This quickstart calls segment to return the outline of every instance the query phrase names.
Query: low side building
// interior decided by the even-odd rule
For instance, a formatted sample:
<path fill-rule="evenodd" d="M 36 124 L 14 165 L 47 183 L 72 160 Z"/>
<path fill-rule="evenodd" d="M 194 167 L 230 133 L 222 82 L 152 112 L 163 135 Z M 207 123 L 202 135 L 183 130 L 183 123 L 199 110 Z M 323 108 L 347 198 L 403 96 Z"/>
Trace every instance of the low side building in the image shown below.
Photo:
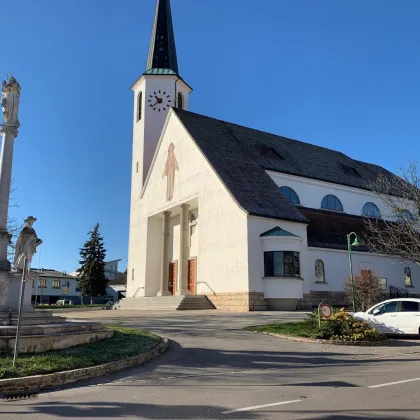
<path fill-rule="evenodd" d="M 80 304 L 80 290 L 78 286 L 77 278 L 62 272 L 52 269 L 41 268 L 41 269 L 31 269 L 32 289 L 32 304 L 54 304 L 59 300 L 71 300 L 75 304 Z"/>

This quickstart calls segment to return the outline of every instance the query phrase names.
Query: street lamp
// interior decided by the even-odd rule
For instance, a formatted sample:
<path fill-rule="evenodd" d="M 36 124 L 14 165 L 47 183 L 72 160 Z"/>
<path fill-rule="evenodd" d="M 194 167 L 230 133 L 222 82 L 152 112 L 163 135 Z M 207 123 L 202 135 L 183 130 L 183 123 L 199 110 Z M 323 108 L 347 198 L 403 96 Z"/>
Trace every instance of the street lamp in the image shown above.
<path fill-rule="evenodd" d="M 351 280 L 352 298 L 352 302 L 353 312 L 356 312 L 355 291 L 354 285 L 354 281 L 352 265 L 352 259 L 351 250 L 352 246 L 359 246 L 360 244 L 356 233 L 354 232 L 349 233 L 351 234 L 347 234 L 348 255 L 349 259 L 350 275 Z M 354 240 L 352 244 L 351 242 L 351 236 L 354 235 Z"/>

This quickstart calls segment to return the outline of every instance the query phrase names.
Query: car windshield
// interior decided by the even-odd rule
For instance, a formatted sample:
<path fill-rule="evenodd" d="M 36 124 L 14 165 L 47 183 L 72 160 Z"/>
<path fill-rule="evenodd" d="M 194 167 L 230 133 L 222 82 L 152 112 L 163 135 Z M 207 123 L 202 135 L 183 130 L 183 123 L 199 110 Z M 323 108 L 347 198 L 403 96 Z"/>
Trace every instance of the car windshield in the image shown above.
<path fill-rule="evenodd" d="M 379 310 L 381 313 L 385 313 L 396 312 L 397 310 L 398 301 L 392 301 L 394 302 L 389 302 L 380 304 L 374 307 L 369 313 L 373 313 L 375 310 Z"/>

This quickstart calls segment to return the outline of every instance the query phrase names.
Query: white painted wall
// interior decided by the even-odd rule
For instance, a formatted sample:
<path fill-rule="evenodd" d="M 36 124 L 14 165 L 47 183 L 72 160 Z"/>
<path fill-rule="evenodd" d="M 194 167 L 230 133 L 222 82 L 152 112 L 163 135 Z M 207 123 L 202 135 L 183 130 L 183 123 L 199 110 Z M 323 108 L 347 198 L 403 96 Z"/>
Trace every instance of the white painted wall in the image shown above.
<path fill-rule="evenodd" d="M 71 297 L 75 296 L 80 297 L 80 291 L 75 291 L 78 287 L 77 279 L 73 279 L 68 277 L 66 279 L 63 277 L 38 276 L 36 272 L 31 272 L 30 277 L 32 281 L 32 292 L 31 290 L 32 295 L 53 296 L 62 296 L 65 300 L 66 296 Z M 65 281 L 69 281 L 68 293 L 65 295 L 62 294 L 63 286 Z M 40 288 L 39 285 L 40 285 L 39 280 L 46 280 L 47 288 Z M 55 280 L 59 281 L 60 288 L 53 288 L 53 281 Z M 75 302 L 72 302 L 77 304 L 81 302 L 79 301 Z"/>
<path fill-rule="evenodd" d="M 307 256 L 307 241 L 306 224 L 249 216 L 248 219 L 248 237 L 249 285 L 249 291 L 263 292 L 267 293 L 274 290 L 277 290 L 270 280 L 270 285 L 265 285 L 264 274 L 264 251 L 295 251 L 300 252 L 300 260 L 301 276 L 304 280 L 308 275 L 307 271 L 307 266 L 305 263 Z M 302 239 L 301 241 L 292 240 L 288 238 L 268 239 L 261 238 L 260 235 L 277 226 L 296 235 Z M 299 288 L 302 290 L 302 281 L 296 279 Z M 265 296 L 267 298 L 278 296 Z"/>
<path fill-rule="evenodd" d="M 128 290 L 132 295 L 136 293 L 140 296 L 145 294 L 144 284 L 137 283 L 135 279 L 144 279 L 146 272 L 146 253 L 144 237 L 148 235 L 148 222 L 143 216 L 140 197 L 143 185 L 145 180 L 164 126 L 169 110 L 162 112 L 153 111 L 148 105 L 148 100 L 155 91 L 167 92 L 171 96 L 171 100 L 175 103 L 176 92 L 182 92 L 184 100 L 184 109 L 188 109 L 189 94 L 191 89 L 176 76 L 157 76 L 147 75 L 141 77 L 132 87 L 134 95 L 133 100 L 133 135 L 131 196 L 128 258 L 129 262 L 128 277 Z M 142 117 L 138 122 L 138 100 L 140 91 L 142 94 Z M 140 284 L 134 291 L 135 284 Z"/>
<path fill-rule="evenodd" d="M 326 195 L 331 194 L 336 196 L 341 201 L 345 213 L 361 216 L 363 207 L 366 202 L 372 202 L 377 205 L 381 213 L 384 218 L 391 218 L 388 209 L 384 208 L 380 198 L 374 193 L 364 190 L 311 179 L 284 174 L 271 171 L 266 171 L 279 187 L 287 186 L 293 189 L 299 197 L 302 206 L 316 209 L 320 209 L 322 200 Z"/>
<path fill-rule="evenodd" d="M 308 251 L 306 262 L 306 272 L 309 273 L 305 281 L 305 293 L 309 293 L 310 290 L 317 291 L 343 291 L 345 282 L 349 275 L 349 266 L 348 255 L 346 251 L 336 250 L 330 250 L 310 247 Z M 388 257 L 370 253 L 352 252 L 353 268 L 354 275 L 362 269 L 371 269 L 380 277 L 387 278 L 387 286 L 391 285 L 399 287 L 405 288 L 404 277 L 404 267 L 409 266 L 411 269 L 413 288 L 409 288 L 411 294 L 420 293 L 420 267 L 413 263 L 403 263 Z M 324 263 L 325 275 L 326 284 L 315 284 L 315 261 L 320 258 Z"/>
<path fill-rule="evenodd" d="M 139 289 L 137 296 L 151 296 L 158 291 L 160 271 L 155 261 L 160 255 L 161 225 L 152 226 L 147 221 L 165 211 L 172 211 L 171 224 L 172 239 L 170 250 L 170 259 L 179 259 L 179 205 L 189 202 L 191 211 L 199 210 L 199 218 L 196 231 L 200 236 L 200 241 L 194 239 L 194 244 L 189 254 L 197 254 L 197 282 L 206 282 L 217 292 L 243 292 L 248 290 L 247 223 L 247 215 L 238 206 L 188 134 L 174 113 L 171 113 L 153 164 L 153 168 L 146 183 L 142 199 L 135 203 L 137 217 L 133 218 L 131 223 L 129 260 L 128 267 L 129 278 L 127 286 L 127 296 L 131 297 Z M 167 157 L 167 152 L 171 142 L 175 145 L 175 154 L 179 168 L 175 178 L 174 198 L 171 202 L 166 202 L 166 191 L 167 181 L 163 174 Z M 199 283 L 197 287 L 197 293 L 210 293 L 209 288 L 205 284 Z M 129 279 L 133 267 L 136 273 L 133 282 Z"/>

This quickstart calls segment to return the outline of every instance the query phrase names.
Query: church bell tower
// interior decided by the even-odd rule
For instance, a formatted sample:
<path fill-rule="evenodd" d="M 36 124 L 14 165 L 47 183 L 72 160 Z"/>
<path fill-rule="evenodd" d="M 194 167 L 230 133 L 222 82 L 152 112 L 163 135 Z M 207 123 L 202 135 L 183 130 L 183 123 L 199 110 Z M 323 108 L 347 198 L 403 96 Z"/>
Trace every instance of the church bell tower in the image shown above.
<path fill-rule="evenodd" d="M 131 87 L 134 93 L 133 147 L 132 160 L 131 212 L 133 212 L 133 205 L 139 200 L 141 191 L 145 182 L 169 111 L 172 106 L 188 110 L 188 96 L 192 90 L 186 82 L 180 77 L 179 72 L 175 41 L 171 10 L 170 0 L 157 0 L 156 8 L 146 70 L 136 82 Z"/>

